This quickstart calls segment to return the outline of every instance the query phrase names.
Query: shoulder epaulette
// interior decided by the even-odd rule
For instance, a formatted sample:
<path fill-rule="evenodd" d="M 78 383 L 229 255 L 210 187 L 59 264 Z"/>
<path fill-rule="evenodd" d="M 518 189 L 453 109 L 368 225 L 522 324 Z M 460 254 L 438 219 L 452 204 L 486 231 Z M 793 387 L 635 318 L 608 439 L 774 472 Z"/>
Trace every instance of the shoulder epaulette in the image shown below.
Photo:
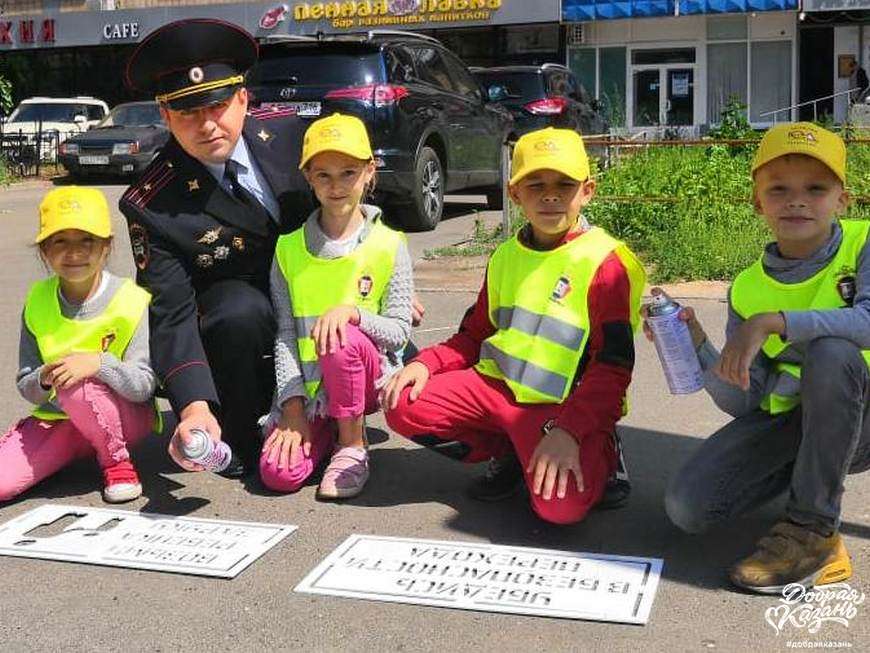
<path fill-rule="evenodd" d="M 249 109 L 248 115 L 259 120 L 267 120 L 282 117 L 292 116 L 297 114 L 296 109 L 274 105 L 269 107 Z"/>
<path fill-rule="evenodd" d="M 172 162 L 164 158 L 160 158 L 147 168 L 139 180 L 127 190 L 121 198 L 140 208 L 144 208 L 150 200 L 174 178 L 175 174 Z"/>

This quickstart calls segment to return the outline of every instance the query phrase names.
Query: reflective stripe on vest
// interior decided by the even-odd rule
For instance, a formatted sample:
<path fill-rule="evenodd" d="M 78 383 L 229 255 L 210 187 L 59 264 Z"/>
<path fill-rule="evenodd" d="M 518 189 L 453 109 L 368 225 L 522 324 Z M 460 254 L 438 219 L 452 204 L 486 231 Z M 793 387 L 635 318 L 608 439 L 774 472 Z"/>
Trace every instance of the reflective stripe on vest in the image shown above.
<path fill-rule="evenodd" d="M 482 344 L 477 370 L 482 374 L 504 380 L 519 403 L 561 403 L 569 393 L 587 342 L 590 322 L 587 303 L 588 290 L 598 268 L 612 251 L 618 256 L 626 269 L 631 285 L 631 322 L 635 329 L 639 323 L 639 310 L 645 275 L 642 265 L 626 246 L 598 228 L 593 229 L 553 250 L 538 251 L 527 248 L 516 236 L 499 247 L 491 257 L 486 271 L 490 322 L 498 330 Z"/>
<path fill-rule="evenodd" d="M 58 298 L 59 281 L 56 276 L 34 283 L 29 291 L 24 310 L 24 320 L 28 329 L 35 338 L 43 363 L 51 363 L 71 353 L 86 352 L 109 352 L 121 361 L 136 329 L 143 317 L 147 318 L 146 312 L 150 299 L 150 294 L 128 279 L 123 282 L 102 312 L 93 318 L 85 320 L 73 320 L 63 316 Z M 38 407 L 31 413 L 36 417 L 47 420 L 67 419 L 66 415 L 61 411 L 45 407 Z M 51 398 L 56 394 L 52 391 Z"/>
<path fill-rule="evenodd" d="M 319 389 L 322 377 L 314 342 L 310 333 L 319 316 L 338 305 L 354 305 L 375 314 L 380 313 L 381 304 L 394 268 L 396 252 L 405 236 L 376 221 L 364 241 L 349 255 L 332 259 L 319 258 L 309 252 L 305 242 L 304 227 L 279 238 L 276 247 L 276 259 L 288 286 L 297 336 L 297 344 L 307 396 L 313 398 Z"/>
<path fill-rule="evenodd" d="M 731 288 L 730 297 L 733 310 L 745 320 L 758 313 L 784 311 L 829 310 L 850 306 L 843 295 L 851 291 L 853 295 L 858 260 L 870 232 L 870 221 L 844 220 L 841 224 L 843 235 L 839 249 L 827 266 L 805 281 L 792 284 L 780 283 L 765 273 L 762 257 L 738 275 Z M 763 398 L 760 407 L 774 415 L 794 409 L 800 402 L 800 386 L 801 364 L 783 360 L 783 354 L 790 344 L 774 334 L 768 337 L 761 350 L 772 362 L 778 376 L 770 393 Z M 863 350 L 862 355 L 870 368 L 870 350 Z"/>

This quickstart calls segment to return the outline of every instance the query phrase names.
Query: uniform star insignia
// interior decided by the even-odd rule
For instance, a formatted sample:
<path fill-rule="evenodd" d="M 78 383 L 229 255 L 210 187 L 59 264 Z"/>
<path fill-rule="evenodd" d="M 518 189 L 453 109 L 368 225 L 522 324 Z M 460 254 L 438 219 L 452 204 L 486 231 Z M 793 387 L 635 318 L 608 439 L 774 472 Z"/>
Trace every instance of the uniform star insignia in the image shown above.
<path fill-rule="evenodd" d="M 189 180 L 187 181 L 189 192 L 193 192 L 194 191 L 199 190 L 199 186 L 198 179 L 194 178 L 195 179 Z"/>
<path fill-rule="evenodd" d="M 261 128 L 257 135 L 263 142 L 267 142 L 271 137 L 271 134 L 264 129 Z"/>
<path fill-rule="evenodd" d="M 144 184 L 143 188 L 146 192 L 151 190 L 152 187 L 151 184 L 147 183 L 145 184 Z"/>

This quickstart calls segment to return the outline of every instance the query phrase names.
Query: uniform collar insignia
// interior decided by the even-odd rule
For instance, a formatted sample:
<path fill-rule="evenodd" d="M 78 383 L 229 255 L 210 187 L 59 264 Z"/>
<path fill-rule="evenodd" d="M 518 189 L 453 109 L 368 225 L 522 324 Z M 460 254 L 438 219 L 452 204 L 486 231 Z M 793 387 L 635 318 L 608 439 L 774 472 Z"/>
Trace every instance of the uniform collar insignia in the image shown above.
<path fill-rule="evenodd" d="M 272 137 L 272 135 L 263 128 L 261 128 L 257 135 L 264 143 L 268 142 Z"/>
<path fill-rule="evenodd" d="M 200 186 L 199 185 L 198 179 L 194 178 L 195 179 L 189 180 L 187 181 L 189 193 L 194 191 L 199 190 Z"/>

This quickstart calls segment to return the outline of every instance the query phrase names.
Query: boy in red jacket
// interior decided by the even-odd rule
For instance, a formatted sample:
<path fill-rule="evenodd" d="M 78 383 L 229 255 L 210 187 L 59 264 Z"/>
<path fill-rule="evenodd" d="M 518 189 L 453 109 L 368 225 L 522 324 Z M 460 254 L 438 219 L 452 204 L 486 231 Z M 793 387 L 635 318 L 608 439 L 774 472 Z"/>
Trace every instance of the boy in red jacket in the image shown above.
<path fill-rule="evenodd" d="M 463 319 L 458 332 L 447 341 L 424 350 L 386 385 L 382 398 L 389 427 L 416 442 L 466 463 L 517 455 L 535 512 L 544 520 L 563 524 L 579 522 L 601 499 L 619 460 L 613 428 L 621 415 L 634 361 L 633 331 L 638 322 L 640 298 L 646 276 L 640 263 L 625 245 L 585 221 L 581 213 L 596 191 L 582 140 L 575 131 L 549 128 L 524 135 L 515 146 L 509 192 L 514 202 L 521 206 L 529 223 L 493 253 L 478 300 Z"/>

